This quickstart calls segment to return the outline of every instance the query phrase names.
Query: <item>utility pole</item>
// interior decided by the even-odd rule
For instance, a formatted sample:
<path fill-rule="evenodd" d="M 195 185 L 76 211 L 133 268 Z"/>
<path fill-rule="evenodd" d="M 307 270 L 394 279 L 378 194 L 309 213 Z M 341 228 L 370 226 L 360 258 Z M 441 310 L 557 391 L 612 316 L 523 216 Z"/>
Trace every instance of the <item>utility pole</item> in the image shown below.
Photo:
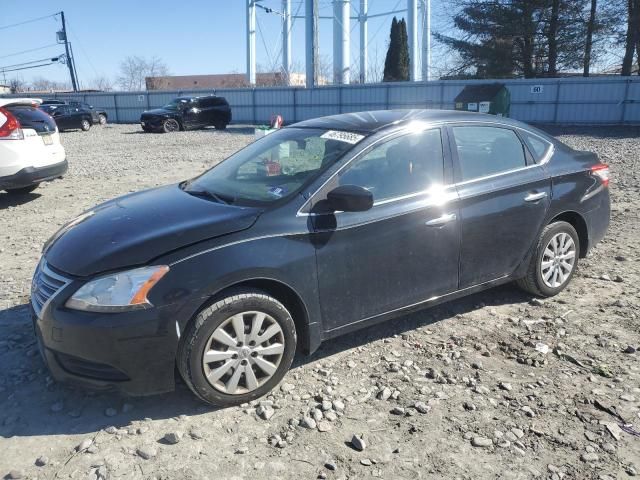
<path fill-rule="evenodd" d="M 247 25 L 247 81 L 251 86 L 255 86 L 256 80 L 256 9 L 255 4 L 256 0 L 247 0 L 247 17 L 246 21 Z"/>
<path fill-rule="evenodd" d="M 61 17 L 62 27 L 62 32 L 64 39 L 65 48 L 66 56 L 66 62 L 69 70 L 73 88 L 74 92 L 78 92 L 78 88 L 73 59 L 69 46 L 64 13 L 62 10 L 60 13 Z"/>
<path fill-rule="evenodd" d="M 417 81 L 419 76 L 418 61 L 418 38 L 417 5 L 417 0 L 407 0 L 407 24 L 410 62 L 410 81 Z"/>
<path fill-rule="evenodd" d="M 282 26 L 282 41 L 283 45 L 282 54 L 282 69 L 285 77 L 286 85 L 290 85 L 291 67 L 292 62 L 291 47 L 291 28 L 292 24 L 291 17 L 291 0 L 282 0 L 282 9 L 283 13 Z"/>
<path fill-rule="evenodd" d="M 431 81 L 431 0 L 424 0 L 423 6 L 424 10 L 425 21 L 423 33 L 423 47 L 422 70 L 422 80 L 426 82 Z"/>
<path fill-rule="evenodd" d="M 360 83 L 363 84 L 367 83 L 368 57 L 367 41 L 368 33 L 368 0 L 360 0 L 360 10 L 359 14 L 360 32 Z"/>
<path fill-rule="evenodd" d="M 318 36 L 318 0 L 305 0 L 305 44 L 306 88 L 312 88 L 317 85 Z"/>
<path fill-rule="evenodd" d="M 334 84 L 350 84 L 350 0 L 334 0 L 333 37 L 333 52 Z"/>

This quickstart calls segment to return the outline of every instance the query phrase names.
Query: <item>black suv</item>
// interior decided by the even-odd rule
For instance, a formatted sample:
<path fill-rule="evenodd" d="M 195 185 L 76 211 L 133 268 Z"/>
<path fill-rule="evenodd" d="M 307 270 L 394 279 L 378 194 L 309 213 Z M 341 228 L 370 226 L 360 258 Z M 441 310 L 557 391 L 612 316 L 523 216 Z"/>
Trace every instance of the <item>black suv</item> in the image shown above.
<path fill-rule="evenodd" d="M 145 132 L 159 131 L 167 133 L 182 130 L 198 129 L 210 126 L 220 130 L 225 129 L 231 120 L 231 109 L 225 98 L 212 95 L 200 97 L 178 97 L 163 107 L 143 112 L 140 120 L 142 128 Z"/>
<path fill-rule="evenodd" d="M 108 115 L 104 109 L 98 109 L 91 105 L 85 102 L 75 101 L 67 101 L 55 99 L 45 99 L 41 105 L 45 106 L 49 105 L 53 106 L 64 105 L 68 105 L 74 108 L 87 111 L 90 115 L 92 124 L 97 124 L 104 125 L 107 123 Z"/>

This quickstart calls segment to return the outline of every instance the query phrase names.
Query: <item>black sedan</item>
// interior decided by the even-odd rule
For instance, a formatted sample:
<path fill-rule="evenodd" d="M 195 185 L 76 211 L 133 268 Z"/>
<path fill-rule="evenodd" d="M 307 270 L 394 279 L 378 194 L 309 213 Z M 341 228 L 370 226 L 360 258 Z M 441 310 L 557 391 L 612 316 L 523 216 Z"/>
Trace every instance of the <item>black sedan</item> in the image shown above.
<path fill-rule="evenodd" d="M 91 112 L 68 104 L 48 104 L 46 105 L 41 105 L 39 108 L 49 114 L 55 121 L 59 131 L 75 129 L 80 129 L 84 131 L 89 131 L 93 123 Z"/>
<path fill-rule="evenodd" d="M 297 350 L 313 353 L 324 340 L 391 318 L 514 280 L 530 294 L 544 297 L 559 294 L 571 280 L 580 259 L 604 237 L 610 217 L 609 170 L 593 153 L 576 151 L 544 133 L 519 122 L 480 114 L 440 111 L 381 111 L 320 118 L 292 125 L 255 142 L 198 177 L 176 184 L 135 193 L 104 203 L 72 220 L 48 241 L 33 280 L 31 302 L 38 340 L 46 361 L 55 378 L 101 388 L 113 387 L 130 394 L 146 394 L 173 390 L 175 365 L 192 392 L 207 403 L 222 405 L 241 404 L 266 394 L 283 378 Z"/>
<path fill-rule="evenodd" d="M 143 112 L 140 119 L 142 129 L 146 132 L 160 132 L 169 133 L 181 130 L 188 130 L 199 129 L 212 126 L 220 130 L 225 129 L 232 119 L 231 109 L 226 99 L 215 95 L 196 97 L 178 97 L 163 107 Z"/>

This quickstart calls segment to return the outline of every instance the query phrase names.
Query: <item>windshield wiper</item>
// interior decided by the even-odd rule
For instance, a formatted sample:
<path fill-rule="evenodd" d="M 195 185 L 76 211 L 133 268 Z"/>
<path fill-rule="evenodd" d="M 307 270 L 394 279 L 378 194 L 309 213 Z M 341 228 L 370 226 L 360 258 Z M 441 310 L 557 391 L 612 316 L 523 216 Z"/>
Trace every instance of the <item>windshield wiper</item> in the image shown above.
<path fill-rule="evenodd" d="M 205 190 L 194 190 L 182 189 L 187 193 L 196 196 L 213 199 L 219 203 L 225 204 L 229 204 L 234 200 L 229 198 L 224 198 L 212 192 Z"/>

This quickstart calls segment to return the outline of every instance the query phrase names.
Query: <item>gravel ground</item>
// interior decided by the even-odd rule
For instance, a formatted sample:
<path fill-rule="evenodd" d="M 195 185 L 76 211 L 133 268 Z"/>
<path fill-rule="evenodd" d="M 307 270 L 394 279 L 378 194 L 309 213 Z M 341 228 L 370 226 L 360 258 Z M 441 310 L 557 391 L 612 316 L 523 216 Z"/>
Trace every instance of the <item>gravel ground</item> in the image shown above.
<path fill-rule="evenodd" d="M 508 285 L 331 341 L 310 358 L 299 358 L 277 392 L 251 405 L 217 411 L 199 403 L 180 382 L 175 393 L 145 398 L 124 398 L 111 394 L 94 394 L 53 383 L 38 355 L 27 311 L 29 284 L 42 245 L 64 222 L 95 204 L 121 194 L 184 179 L 213 164 L 252 140 L 251 129 L 243 127 L 168 135 L 141 134 L 137 125 L 115 125 L 62 135 L 71 166 L 68 176 L 18 200 L 0 193 L 0 478 L 152 479 L 251 478 L 310 479 L 401 478 L 602 479 L 635 477 L 640 469 L 640 438 L 622 430 L 615 412 L 640 431 L 640 376 L 639 279 L 638 235 L 640 130 L 629 128 L 585 128 L 555 129 L 551 132 L 575 148 L 596 151 L 612 168 L 613 221 L 606 239 L 583 262 L 569 289 L 551 300 L 534 300 Z"/>

